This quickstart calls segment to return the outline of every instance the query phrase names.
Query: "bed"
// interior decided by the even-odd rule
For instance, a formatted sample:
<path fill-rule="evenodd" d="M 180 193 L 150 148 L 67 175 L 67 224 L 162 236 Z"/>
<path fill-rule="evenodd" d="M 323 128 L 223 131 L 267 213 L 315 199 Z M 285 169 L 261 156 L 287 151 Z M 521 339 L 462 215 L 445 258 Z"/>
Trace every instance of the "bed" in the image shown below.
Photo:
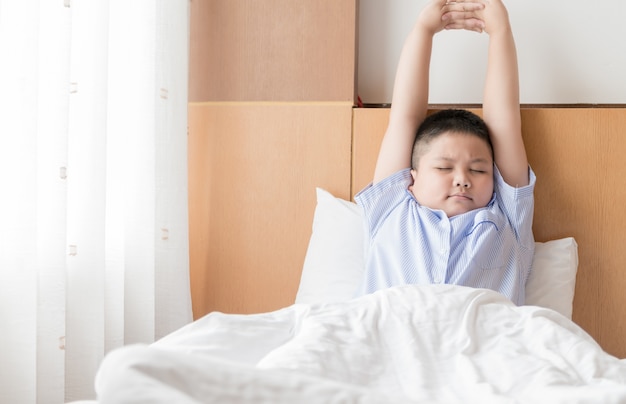
<path fill-rule="evenodd" d="M 624 108 L 554 108 L 534 107 L 523 110 L 524 134 L 531 164 L 538 176 L 535 224 L 536 250 L 526 296 L 527 305 L 518 308 L 496 292 L 450 285 L 398 286 L 353 300 L 350 295 L 363 270 L 363 240 L 360 209 L 352 201 L 341 199 L 322 187 L 314 189 L 316 201 L 312 230 L 294 303 L 278 310 L 255 314 L 210 313 L 151 345 L 133 345 L 113 351 L 105 359 L 95 381 L 100 403 L 166 402 L 187 403 L 223 402 L 250 403 L 312 402 L 415 403 L 538 403 L 626 402 L 626 360 L 620 358 L 624 352 L 623 301 L 615 299 L 615 290 L 623 286 L 621 237 L 624 147 L 621 136 L 626 125 Z M 356 111 L 352 163 L 353 190 L 360 188 L 371 174 L 376 147 L 388 116 L 388 110 Z M 594 316 L 598 308 L 613 310 L 599 319 Z"/>

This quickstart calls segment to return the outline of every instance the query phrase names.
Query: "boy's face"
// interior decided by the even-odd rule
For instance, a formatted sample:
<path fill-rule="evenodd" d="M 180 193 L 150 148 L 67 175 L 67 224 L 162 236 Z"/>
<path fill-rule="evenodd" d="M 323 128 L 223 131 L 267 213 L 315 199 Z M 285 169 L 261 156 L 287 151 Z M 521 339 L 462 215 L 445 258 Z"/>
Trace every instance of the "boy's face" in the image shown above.
<path fill-rule="evenodd" d="M 493 162 L 490 149 L 485 141 L 473 135 L 453 133 L 444 133 L 430 142 L 425 152 L 420 157 L 417 170 L 411 170 L 414 182 L 410 189 L 419 203 L 423 206 L 444 211 L 449 218 L 478 208 L 485 207 L 489 202 L 493 194 Z"/>

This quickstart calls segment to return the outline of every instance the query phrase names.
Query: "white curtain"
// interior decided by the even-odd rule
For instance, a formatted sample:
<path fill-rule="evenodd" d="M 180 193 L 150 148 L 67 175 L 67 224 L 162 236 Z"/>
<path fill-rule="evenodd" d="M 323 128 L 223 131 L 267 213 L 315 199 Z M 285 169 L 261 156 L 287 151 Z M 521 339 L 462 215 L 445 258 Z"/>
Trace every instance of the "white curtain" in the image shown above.
<path fill-rule="evenodd" d="M 124 344 L 153 341 L 192 320 L 189 277 L 187 206 L 187 95 L 189 0 L 0 0 L 0 403 L 56 403 L 93 398 L 94 375 L 104 354 Z"/>

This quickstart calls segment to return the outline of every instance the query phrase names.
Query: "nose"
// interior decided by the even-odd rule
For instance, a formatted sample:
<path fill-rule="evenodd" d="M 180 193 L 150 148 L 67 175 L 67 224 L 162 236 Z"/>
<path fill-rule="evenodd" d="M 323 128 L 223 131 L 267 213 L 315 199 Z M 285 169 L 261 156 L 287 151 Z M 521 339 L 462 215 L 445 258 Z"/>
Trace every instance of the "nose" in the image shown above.
<path fill-rule="evenodd" d="M 466 173 L 459 172 L 455 177 L 454 183 L 456 187 L 466 188 L 466 189 L 471 187 L 471 181 L 470 183 L 468 176 L 464 174 Z"/>

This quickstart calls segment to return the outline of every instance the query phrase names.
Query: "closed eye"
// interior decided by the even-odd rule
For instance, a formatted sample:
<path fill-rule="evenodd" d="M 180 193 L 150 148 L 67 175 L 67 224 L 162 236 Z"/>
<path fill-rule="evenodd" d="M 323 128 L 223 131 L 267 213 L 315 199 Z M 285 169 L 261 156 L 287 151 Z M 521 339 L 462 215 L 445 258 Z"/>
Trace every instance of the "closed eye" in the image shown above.
<path fill-rule="evenodd" d="M 452 169 L 453 168 L 447 167 L 435 167 L 436 170 L 443 171 L 448 171 Z"/>
<path fill-rule="evenodd" d="M 488 171 L 483 170 L 471 169 L 470 171 L 474 173 L 483 174 L 487 172 Z"/>

